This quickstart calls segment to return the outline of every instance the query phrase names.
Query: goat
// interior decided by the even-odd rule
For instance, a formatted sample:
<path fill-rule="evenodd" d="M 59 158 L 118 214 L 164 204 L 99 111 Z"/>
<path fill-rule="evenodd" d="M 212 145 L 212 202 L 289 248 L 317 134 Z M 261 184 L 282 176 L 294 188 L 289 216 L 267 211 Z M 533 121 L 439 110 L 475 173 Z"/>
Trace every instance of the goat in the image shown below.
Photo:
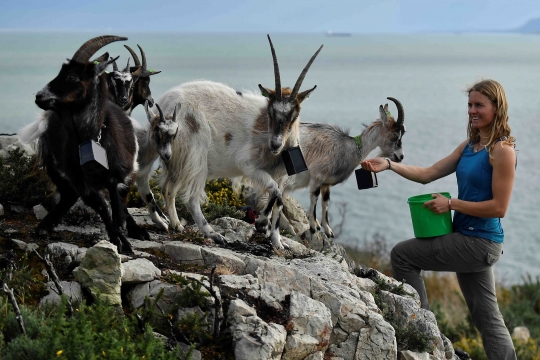
<path fill-rule="evenodd" d="M 107 80 L 109 91 L 109 98 L 125 111 L 129 116 L 131 112 L 134 94 L 135 93 L 134 89 L 139 79 L 142 72 L 142 68 L 138 67 L 132 73 L 130 70 L 129 58 L 126 67 L 121 72 L 119 69 L 115 61 L 112 62 L 114 71 L 107 74 Z"/>
<path fill-rule="evenodd" d="M 149 86 L 150 82 L 150 76 L 155 75 L 162 71 L 147 70 L 147 62 L 145 54 L 142 48 L 137 44 L 141 53 L 142 61 L 142 65 L 137 55 L 129 46 L 125 45 L 124 46 L 130 53 L 132 56 L 134 61 L 135 67 L 130 70 L 135 72 L 137 67 L 140 67 L 140 73 L 138 76 L 138 80 L 135 84 L 135 88 L 134 92 L 133 99 L 130 106 L 127 110 L 127 114 L 130 115 L 136 106 L 144 104 L 148 101 L 151 108 L 154 103 Z"/>
<path fill-rule="evenodd" d="M 128 39 L 124 37 L 105 35 L 88 40 L 77 50 L 71 59 L 64 62 L 58 75 L 36 94 L 35 104 L 47 112 L 46 128 L 38 137 L 38 158 L 60 194 L 60 201 L 35 228 L 36 235 L 44 235 L 54 227 L 79 197 L 100 215 L 105 224 L 110 240 L 117 245 L 118 251 L 132 252 L 131 244 L 121 232 L 121 228 L 126 223 L 129 236 L 141 239 L 149 239 L 148 233 L 136 225 L 125 206 L 125 197 L 133 172 L 137 170 L 137 160 L 138 145 L 130 119 L 121 109 L 107 98 L 107 85 L 100 76 L 112 60 L 96 63 L 89 61 L 90 57 L 98 50 L 109 43 Z M 99 167 L 88 169 L 81 165 L 79 155 L 79 144 L 94 139 L 105 150 L 109 168 Z M 107 189 L 110 197 L 112 218 L 102 193 L 102 189 Z"/>
<path fill-rule="evenodd" d="M 404 110 L 402 104 L 395 98 L 387 97 L 396 104 L 398 111 L 398 118 L 396 122 L 388 110 L 388 104 L 379 107 L 380 119 L 365 127 L 361 134 L 355 137 L 349 136 L 349 131 L 345 131 L 334 125 L 313 123 L 300 123 L 300 143 L 307 164 L 308 170 L 292 176 L 288 178 L 285 184 L 284 192 L 289 192 L 309 186 L 310 198 L 310 205 L 308 216 L 311 235 L 321 228 L 316 217 L 316 206 L 319 195 L 322 195 L 322 227 L 325 234 L 329 237 L 335 237 L 328 223 L 328 209 L 330 198 L 330 187 L 345 181 L 359 164 L 370 152 L 379 147 L 380 151 L 379 156 L 388 157 L 395 162 L 401 162 L 404 156 L 402 145 L 402 138 L 405 132 L 404 119 Z"/>
<path fill-rule="evenodd" d="M 256 227 L 259 232 L 266 232 L 268 228 L 268 219 L 272 217 L 270 237 L 275 248 L 283 249 L 278 228 L 279 216 L 282 206 L 282 188 L 287 174 L 281 155 L 283 149 L 298 146 L 298 118 L 301 104 L 317 87 L 299 93 L 302 82 L 309 68 L 322 48 L 322 45 L 311 58 L 297 80 L 293 89 L 281 87 L 278 63 L 270 36 L 268 36 L 274 64 L 275 90 L 268 89 L 259 84 L 262 95 L 240 93 L 224 84 L 207 81 L 198 81 L 186 83 L 167 91 L 158 102 L 165 112 L 170 112 L 179 103 L 183 104 L 179 114 L 179 135 L 173 143 L 173 157 L 169 162 L 162 162 L 164 173 L 162 188 L 172 229 L 183 230 L 175 208 L 175 196 L 181 190 L 181 200 L 185 202 L 199 228 L 205 236 L 219 243 L 224 242 L 224 237 L 214 231 L 203 216 L 200 206 L 200 201 L 205 199 L 204 185 L 207 180 L 215 178 L 226 177 L 247 176 L 271 193 L 266 207 L 257 220 Z M 274 204 L 277 208 L 272 215 Z"/>
<path fill-rule="evenodd" d="M 139 166 L 139 170 L 135 179 L 139 194 L 149 209 L 149 215 L 159 229 L 167 230 L 170 223 L 170 221 L 157 204 L 149 185 L 149 179 L 154 161 L 159 157 L 164 161 L 170 161 L 172 154 L 172 149 L 171 144 L 174 140 L 178 131 L 178 124 L 176 120 L 177 107 L 171 116 L 164 116 L 162 111 L 158 104 L 156 104 L 159 114 L 155 115 L 149 107 L 148 100 L 145 104 L 145 110 L 147 115 L 148 123 L 146 127 L 142 127 L 136 120 L 132 119 L 139 146 L 138 160 Z"/>

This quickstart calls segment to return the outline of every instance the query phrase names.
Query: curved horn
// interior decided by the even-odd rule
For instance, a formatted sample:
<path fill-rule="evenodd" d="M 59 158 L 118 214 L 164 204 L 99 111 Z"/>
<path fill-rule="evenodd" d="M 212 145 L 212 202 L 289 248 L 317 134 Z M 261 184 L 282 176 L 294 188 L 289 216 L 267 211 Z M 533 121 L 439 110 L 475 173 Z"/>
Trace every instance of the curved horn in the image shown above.
<path fill-rule="evenodd" d="M 135 65 L 133 66 L 139 66 L 141 65 L 139 59 L 137 55 L 128 45 L 124 45 L 125 48 L 129 51 L 132 56 L 134 60 Z"/>
<path fill-rule="evenodd" d="M 299 90 L 306 75 L 311 65 L 323 47 L 323 45 L 321 45 L 321 46 L 311 58 L 308 63 L 303 70 L 296 82 L 293 89 L 290 97 L 291 101 L 295 100 Z"/>
<path fill-rule="evenodd" d="M 124 40 L 129 39 L 126 37 L 122 37 L 110 35 L 106 35 L 93 38 L 84 43 L 75 53 L 71 60 L 79 63 L 84 63 L 88 62 L 91 56 L 98 50 L 108 44 L 112 42 Z"/>
<path fill-rule="evenodd" d="M 118 67 L 115 60 L 114 62 L 113 60 L 113 71 L 119 71 Z M 111 57 L 110 59 L 112 60 L 113 58 Z"/>
<path fill-rule="evenodd" d="M 158 110 L 160 115 L 160 119 L 163 120 L 165 119 L 163 115 L 163 113 L 158 104 L 157 103 L 155 104 Z"/>
<path fill-rule="evenodd" d="M 398 110 L 398 115 L 397 124 L 401 126 L 404 122 L 404 110 L 403 106 L 400 101 L 392 97 L 387 97 L 388 100 L 390 100 L 395 103 L 396 106 Z"/>
<path fill-rule="evenodd" d="M 271 40 L 269 34 L 267 34 L 268 39 L 270 44 L 273 60 L 274 69 L 275 81 L 275 96 L 276 100 L 280 100 L 282 98 L 281 85 L 279 68 L 275 51 Z"/>
<path fill-rule="evenodd" d="M 142 66 L 143 70 L 147 70 L 146 61 L 146 59 L 145 54 L 143 50 L 138 43 L 137 45 L 140 50 L 142 59 Z"/>

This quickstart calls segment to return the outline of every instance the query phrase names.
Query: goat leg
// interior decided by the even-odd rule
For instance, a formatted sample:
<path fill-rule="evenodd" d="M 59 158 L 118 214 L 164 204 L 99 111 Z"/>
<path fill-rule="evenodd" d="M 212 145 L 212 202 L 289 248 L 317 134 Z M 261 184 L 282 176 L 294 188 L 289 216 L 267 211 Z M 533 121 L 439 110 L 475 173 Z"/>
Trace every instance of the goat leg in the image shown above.
<path fill-rule="evenodd" d="M 84 203 L 89 206 L 100 215 L 104 223 L 111 243 L 116 244 L 118 253 L 122 253 L 129 254 L 134 252 L 128 240 L 121 234 L 119 226 L 113 226 L 113 222 L 111 217 L 108 211 L 107 205 L 103 197 L 103 195 L 99 192 L 94 192 L 83 197 Z M 125 249 L 123 248 L 123 244 L 126 245 Z M 113 209 L 114 214 L 114 206 Z"/>
<path fill-rule="evenodd" d="M 329 225 L 328 216 L 328 210 L 330 199 L 330 186 L 328 185 L 324 185 L 321 187 L 322 203 L 322 227 L 325 234 L 330 238 L 334 238 L 334 234 L 332 230 Z"/>
<path fill-rule="evenodd" d="M 156 202 L 153 194 L 150 188 L 149 183 L 150 173 L 149 169 L 152 167 L 147 166 L 148 169 L 144 168 L 141 169 L 136 180 L 137 189 L 141 197 L 147 206 L 149 214 L 152 220 L 156 225 L 160 229 L 167 231 L 171 223 L 169 219 L 163 212 Z"/>
<path fill-rule="evenodd" d="M 68 182 L 64 181 L 54 182 L 58 189 L 60 194 L 60 200 L 58 204 L 48 213 L 38 225 L 35 230 L 35 236 L 44 236 L 54 228 L 58 224 L 61 219 L 69 210 L 76 202 L 79 197 L 78 193 L 72 188 Z M 50 178 L 54 179 L 53 177 Z"/>
<path fill-rule="evenodd" d="M 120 184 L 117 191 L 118 195 L 118 199 L 114 200 L 118 202 L 118 210 L 121 215 L 120 222 L 121 220 L 121 227 L 123 228 L 125 223 L 128 233 L 129 237 L 141 240 L 150 240 L 150 236 L 148 232 L 137 224 L 132 216 L 128 211 L 126 205 L 126 199 L 128 194 L 129 188 L 129 184 Z M 113 202 L 112 197 L 110 202 Z M 113 223 L 114 221 L 114 214 L 113 216 Z"/>
<path fill-rule="evenodd" d="M 212 227 L 208 223 L 203 214 L 200 205 L 199 196 L 192 196 L 189 200 L 187 205 L 194 220 L 205 237 L 212 239 L 215 243 L 220 244 L 225 244 L 226 240 L 224 236 L 214 231 Z"/>
<path fill-rule="evenodd" d="M 275 202 L 275 208 L 272 214 L 271 222 L 270 237 L 272 244 L 275 249 L 282 250 L 285 248 L 289 249 L 289 245 L 281 243 L 281 239 L 279 225 L 281 215 L 283 206 L 283 202 L 282 197 L 278 195 Z"/>

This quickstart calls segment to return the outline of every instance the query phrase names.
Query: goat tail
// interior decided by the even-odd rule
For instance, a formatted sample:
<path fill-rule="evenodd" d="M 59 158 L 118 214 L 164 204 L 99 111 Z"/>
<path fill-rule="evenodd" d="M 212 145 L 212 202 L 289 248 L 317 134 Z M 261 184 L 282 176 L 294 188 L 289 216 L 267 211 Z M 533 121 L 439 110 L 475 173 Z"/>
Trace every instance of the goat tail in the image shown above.
<path fill-rule="evenodd" d="M 48 112 L 42 112 L 37 120 L 25 126 L 17 132 L 17 134 L 21 143 L 26 144 L 32 145 L 45 131 L 47 127 L 48 123 Z"/>

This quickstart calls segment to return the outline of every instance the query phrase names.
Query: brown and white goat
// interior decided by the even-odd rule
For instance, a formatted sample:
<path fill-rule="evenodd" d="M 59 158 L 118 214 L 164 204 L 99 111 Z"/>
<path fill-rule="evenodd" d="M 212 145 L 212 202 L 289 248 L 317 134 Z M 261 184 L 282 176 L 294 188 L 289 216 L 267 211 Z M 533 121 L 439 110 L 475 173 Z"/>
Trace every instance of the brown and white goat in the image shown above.
<path fill-rule="evenodd" d="M 110 43 L 128 38 L 108 35 L 94 38 L 86 42 L 76 51 L 71 60 L 64 62 L 59 74 L 41 90 L 36 95 L 36 104 L 48 112 L 46 128 L 38 137 L 38 157 L 60 194 L 60 201 L 35 229 L 37 235 L 42 235 L 51 230 L 76 201 L 79 197 L 99 214 L 103 220 L 111 242 L 117 245 L 119 251 L 132 252 L 131 244 L 120 230 L 127 221 L 128 235 L 139 239 L 149 239 L 148 233 L 136 225 L 134 220 L 127 211 L 125 204 L 126 190 L 137 167 L 137 154 L 138 146 L 131 121 L 124 111 L 107 98 L 107 86 L 100 76 L 111 61 L 95 63 L 88 60 L 97 50 Z M 79 145 L 90 140 L 96 140 L 107 153 L 108 169 L 104 167 L 89 170 L 80 164 Z M 108 207 L 101 190 L 108 190 L 111 204 L 112 218 L 108 211 Z"/>
<path fill-rule="evenodd" d="M 230 178 L 244 175 L 261 186 L 270 194 L 268 203 L 257 220 L 256 227 L 259 232 L 266 232 L 271 217 L 270 237 L 275 248 L 282 249 L 278 225 L 282 206 L 282 190 L 287 174 L 281 155 L 282 150 L 298 145 L 298 130 L 300 105 L 317 87 L 299 93 L 300 87 L 306 74 L 322 47 L 313 55 L 297 80 L 293 89 L 282 88 L 277 60 L 271 40 L 268 36 L 273 59 L 275 79 L 275 90 L 268 89 L 259 84 L 262 95 L 240 93 L 224 84 L 206 81 L 200 81 L 185 83 L 166 92 L 158 102 L 164 111 L 170 113 L 180 102 L 182 106 L 178 114 L 179 131 L 176 139 L 173 143 L 173 156 L 169 162 L 162 162 L 164 173 L 162 188 L 166 203 L 166 210 L 174 230 L 183 230 L 175 208 L 175 197 L 179 191 L 181 201 L 185 202 L 199 228 L 203 234 L 217 242 L 224 242 L 223 236 L 215 232 L 203 216 L 200 206 L 200 201 L 206 198 L 204 188 L 207 180 L 217 178 Z"/>
<path fill-rule="evenodd" d="M 404 156 L 402 145 L 402 138 L 405 132 L 403 106 L 397 99 L 387 97 L 396 104 L 398 111 L 398 117 L 397 122 L 388 110 L 388 104 L 379 107 L 380 118 L 369 125 L 368 124 L 359 136 L 351 137 L 348 132 L 334 125 L 318 123 L 300 123 L 300 142 L 308 170 L 289 177 L 286 182 L 284 192 L 289 192 L 302 188 L 309 187 L 310 197 L 310 207 L 308 213 L 311 235 L 321 228 L 316 217 L 316 206 L 319 195 L 322 195 L 322 227 L 325 234 L 330 237 L 334 236 L 328 222 L 328 209 L 330 198 L 330 187 L 343 182 L 350 176 L 355 168 L 367 157 L 370 152 L 379 147 L 380 151 L 379 156 L 387 157 L 396 162 L 401 162 Z"/>

